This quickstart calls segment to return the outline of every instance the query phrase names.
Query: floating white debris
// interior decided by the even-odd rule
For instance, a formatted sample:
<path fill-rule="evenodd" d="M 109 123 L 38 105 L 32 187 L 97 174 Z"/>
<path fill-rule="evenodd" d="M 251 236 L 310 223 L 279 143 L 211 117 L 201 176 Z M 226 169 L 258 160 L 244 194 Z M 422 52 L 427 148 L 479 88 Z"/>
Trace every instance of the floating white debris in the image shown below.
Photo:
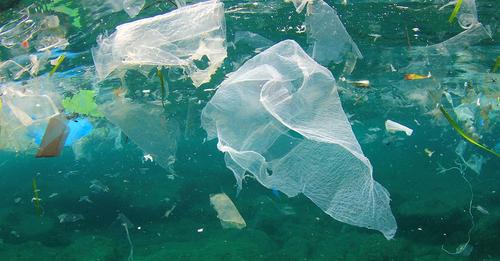
<path fill-rule="evenodd" d="M 238 211 L 236 207 L 229 197 L 224 193 L 215 194 L 210 196 L 210 201 L 212 205 L 217 212 L 217 216 L 220 220 L 221 224 L 223 228 L 232 228 L 241 229 L 246 227 L 246 223 Z"/>
<path fill-rule="evenodd" d="M 386 120 L 385 125 L 386 131 L 390 133 L 394 133 L 400 131 L 405 132 L 407 136 L 411 136 L 413 132 L 413 130 L 403 125 L 398 123 L 391 120 Z"/>
<path fill-rule="evenodd" d="M 93 203 L 92 199 L 91 201 L 89 197 L 90 196 L 82 196 L 80 197 L 78 202 L 82 202 Z"/>
<path fill-rule="evenodd" d="M 488 215 L 490 214 L 488 210 L 487 210 L 483 207 L 479 205 L 477 205 L 472 208 L 474 208 L 478 211 L 483 214 Z"/>
<path fill-rule="evenodd" d="M 79 214 L 69 213 L 65 213 L 58 216 L 58 218 L 60 223 L 73 223 L 84 219 L 83 215 Z"/>
<path fill-rule="evenodd" d="M 97 180 L 93 180 L 92 179 L 91 184 L 89 187 L 92 193 L 110 192 L 108 191 L 110 191 L 109 187 L 102 183 L 101 181 Z"/>
<path fill-rule="evenodd" d="M 164 215 L 164 218 L 168 218 L 174 210 L 176 208 L 176 204 L 175 203 L 168 209 L 167 209 Z"/>
<path fill-rule="evenodd" d="M 153 162 L 153 158 L 151 154 L 147 154 L 143 156 L 143 162 L 149 162 L 147 161 Z"/>

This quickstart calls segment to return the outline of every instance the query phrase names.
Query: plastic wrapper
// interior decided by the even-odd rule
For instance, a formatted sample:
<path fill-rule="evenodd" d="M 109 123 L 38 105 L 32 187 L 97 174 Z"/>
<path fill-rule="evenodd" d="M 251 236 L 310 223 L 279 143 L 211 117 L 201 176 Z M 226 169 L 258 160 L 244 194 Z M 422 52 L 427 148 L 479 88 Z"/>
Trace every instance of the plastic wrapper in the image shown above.
<path fill-rule="evenodd" d="M 210 195 L 210 201 L 213 207 L 216 211 L 218 215 L 217 216 L 220 220 L 221 224 L 223 228 L 230 228 L 241 229 L 246 227 L 246 223 L 234 204 L 231 200 L 227 195 L 223 193 L 218 194 Z"/>
<path fill-rule="evenodd" d="M 408 136 L 411 136 L 413 132 L 413 130 L 403 125 L 398 123 L 391 120 L 386 120 L 385 125 L 386 131 L 390 133 L 401 132 L 406 132 L 404 133 Z"/>
<path fill-rule="evenodd" d="M 212 75 L 222 63 L 227 55 L 225 40 L 225 25 L 223 4 L 216 1 L 209 1 L 183 7 L 165 14 L 120 25 L 113 34 L 108 37 L 99 37 L 98 42 L 98 47 L 91 49 L 98 76 L 102 80 L 114 71 L 123 72 L 126 67 L 151 66 L 149 69 L 155 66 L 177 66 L 182 67 L 192 80 L 194 85 L 198 86 L 209 81 Z M 208 60 L 206 66 L 197 66 L 196 61 Z"/>
<path fill-rule="evenodd" d="M 251 173 L 264 187 L 276 189 L 291 197 L 302 193 L 329 215 L 342 222 L 381 231 L 388 238 L 392 238 L 396 232 L 397 226 L 389 205 L 389 194 L 385 188 L 373 180 L 371 162 L 364 156 L 343 110 L 337 91 L 337 86 L 331 72 L 317 63 L 303 51 L 295 41 L 287 40 L 277 44 L 251 59 L 221 84 L 214 96 L 202 111 L 202 126 L 207 131 L 208 139 L 218 138 L 218 149 L 225 153 L 226 166 L 233 171 L 240 189 L 246 173 Z"/>

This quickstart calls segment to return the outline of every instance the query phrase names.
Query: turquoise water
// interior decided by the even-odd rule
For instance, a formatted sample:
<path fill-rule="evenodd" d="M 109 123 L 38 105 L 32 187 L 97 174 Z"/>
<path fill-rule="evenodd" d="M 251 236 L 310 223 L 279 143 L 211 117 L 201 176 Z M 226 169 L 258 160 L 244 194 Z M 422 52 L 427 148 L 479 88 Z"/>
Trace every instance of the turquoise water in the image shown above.
<path fill-rule="evenodd" d="M 500 163 L 497 157 L 470 144 L 466 145 L 463 161 L 456 151 L 463 140 L 435 108 L 436 102 L 444 105 L 456 120 L 459 105 L 492 102 L 491 107 L 483 106 L 473 116 L 474 126 L 482 144 L 500 151 L 499 124 L 500 75 L 491 71 L 499 54 L 499 4 L 493 0 L 477 0 L 478 18 L 491 32 L 491 37 L 470 45 L 463 39 L 447 53 L 429 53 L 424 47 L 442 42 L 463 31 L 456 23 L 447 23 L 452 8 L 438 9 L 445 1 L 348 1 L 346 6 L 339 1 L 328 1 L 337 11 L 348 32 L 363 54 L 351 75 L 342 75 L 344 64 L 327 66 L 338 81 L 340 100 L 361 148 L 373 166 L 375 180 L 387 189 L 391 197 L 390 206 L 398 226 L 395 237 L 389 241 L 379 232 L 342 223 L 326 214 L 303 194 L 290 198 L 278 190 L 265 188 L 255 178 L 246 178 L 238 195 L 234 175 L 226 166 L 223 153 L 217 149 L 217 140 L 207 140 L 200 118 L 201 111 L 214 95 L 213 89 L 251 57 L 268 47 L 267 42 L 277 43 L 286 39 L 293 39 L 306 49 L 308 36 L 303 30 L 304 14 L 297 14 L 292 4 L 277 1 L 224 1 L 228 56 L 209 82 L 196 89 L 179 68 L 163 69 L 169 91 L 163 116 L 170 121 L 167 129 L 154 126 L 137 126 L 144 134 L 139 140 L 157 144 L 175 129 L 174 142 L 161 151 L 174 150 L 175 163 L 161 167 L 156 159 L 150 162 L 136 140 L 128 137 L 105 117 L 88 117 L 94 126 L 92 132 L 73 146 L 64 147 L 60 156 L 52 158 L 35 158 L 38 146 L 32 140 L 15 150 L 6 145 L 18 136 L 0 136 L 0 223 L 0 260 L 333 260 L 499 260 L 500 202 Z M 149 0 L 136 18 L 130 18 L 123 10 L 104 14 L 102 9 L 92 13 L 77 1 L 36 2 L 34 22 L 48 15 L 58 15 L 62 30 L 54 33 L 67 39 L 68 43 L 64 50 L 53 49 L 49 59 L 54 59 L 64 52 L 66 58 L 52 78 L 47 77 L 53 65 L 45 64 L 37 75 L 24 74 L 17 79 L 3 67 L 1 89 L 15 83 L 30 88 L 41 82 L 61 99 L 84 89 L 96 89 L 98 104 L 104 104 L 111 90 L 121 86 L 128 90 L 127 98 L 143 104 L 161 100 L 160 82 L 153 72 L 140 74 L 137 69 L 129 69 L 121 80 L 110 79 L 97 83 L 91 50 L 100 34 L 111 34 L 118 25 L 174 10 L 173 4 Z M 246 222 L 245 229 L 224 229 L 210 203 L 210 194 L 227 193 Z M 1 61 L 18 60 L 35 50 L 41 38 L 33 36 L 28 49 L 19 46 L 24 36 L 20 36 L 13 47 L 0 46 Z M 1 25 L 13 21 L 31 2 L 21 1 L 12 5 L 2 4 Z M 414 129 L 411 137 L 401 133 L 392 134 L 385 131 L 384 123 L 388 118 Z M 254 32 L 267 39 L 266 43 L 235 39 L 236 32 Z M 341 75 L 351 80 L 370 80 L 370 88 L 360 88 L 338 80 Z M 409 81 L 403 77 L 409 73 L 426 74 L 432 72 L 432 79 Z M 447 103 L 444 91 L 452 96 L 455 110 Z M 75 217 L 75 222 L 61 222 L 61 215 Z M 124 119 L 127 126 L 135 126 L 137 118 Z M 480 170 L 471 161 L 482 157 Z M 34 195 L 32 180 L 36 181 L 38 196 Z M 32 198 L 40 198 L 40 208 L 36 207 Z M 140 94 L 147 89 L 152 91 L 150 96 Z M 459 125 L 465 129 L 466 122 L 459 120 Z M 124 225 L 123 214 L 131 223 Z M 5 120 L 0 131 L 7 129 Z M 134 252 L 130 256 L 130 242 Z"/>

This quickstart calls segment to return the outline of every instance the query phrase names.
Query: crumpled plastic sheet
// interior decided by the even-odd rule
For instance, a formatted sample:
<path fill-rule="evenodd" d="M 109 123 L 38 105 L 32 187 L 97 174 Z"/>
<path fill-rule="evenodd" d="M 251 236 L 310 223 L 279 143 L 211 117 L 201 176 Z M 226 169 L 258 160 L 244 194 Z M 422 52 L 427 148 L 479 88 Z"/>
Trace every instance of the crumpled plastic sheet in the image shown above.
<path fill-rule="evenodd" d="M 102 80 L 114 71 L 124 71 L 126 67 L 152 66 L 177 66 L 182 67 L 192 80 L 194 85 L 198 86 L 209 81 L 227 55 L 225 40 L 225 24 L 223 4 L 217 1 L 209 1 L 183 7 L 165 14 L 139 20 L 118 26 L 113 34 L 108 37 L 98 37 L 98 47 L 91 49 L 98 76 Z M 204 57 L 208 58 L 208 67 L 198 67 L 195 62 L 203 59 Z"/>
<path fill-rule="evenodd" d="M 136 103 L 129 99 L 122 97 L 117 97 L 112 90 L 101 90 L 98 96 L 99 109 L 110 122 L 117 126 L 139 147 L 147 154 L 151 154 L 154 160 L 161 166 L 169 171 L 173 171 L 173 165 L 175 162 L 175 155 L 177 148 L 177 139 L 180 134 L 179 124 L 175 119 L 169 118 L 165 115 L 162 107 L 146 103 Z"/>
<path fill-rule="evenodd" d="M 305 53 L 295 41 L 287 40 L 277 44 L 251 59 L 235 72 L 219 86 L 217 92 L 202 111 L 202 127 L 207 131 L 208 139 L 218 138 L 217 148 L 225 154 L 226 166 L 233 171 L 240 190 L 245 175 L 251 174 L 265 187 L 280 190 L 291 198 L 301 193 L 310 199 L 327 214 L 340 221 L 353 225 L 378 230 L 388 239 L 394 236 L 397 226 L 389 205 L 390 200 L 388 191 L 373 179 L 371 162 L 365 157 L 342 108 L 334 78 L 329 70 L 321 66 Z"/>

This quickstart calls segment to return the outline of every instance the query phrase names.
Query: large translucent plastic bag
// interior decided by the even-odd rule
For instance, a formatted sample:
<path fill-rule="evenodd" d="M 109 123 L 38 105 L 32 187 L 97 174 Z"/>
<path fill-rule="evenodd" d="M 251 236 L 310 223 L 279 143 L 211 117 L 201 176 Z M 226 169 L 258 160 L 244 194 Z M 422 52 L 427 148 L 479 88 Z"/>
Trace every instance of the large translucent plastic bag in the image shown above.
<path fill-rule="evenodd" d="M 362 54 L 355 43 L 350 36 L 341 21 L 335 9 L 322 0 L 285 0 L 285 2 L 292 2 L 298 13 L 302 12 L 305 7 L 307 10 L 305 23 L 307 31 L 307 41 L 309 45 L 308 54 L 319 63 L 325 66 L 332 62 L 336 64 L 346 61 L 355 64 L 357 58 L 362 58 Z M 346 71 L 348 75 L 352 71 Z"/>
<path fill-rule="evenodd" d="M 303 193 L 325 212 L 337 220 L 353 225 L 379 230 L 388 240 L 394 236 L 397 226 L 389 205 L 390 200 L 388 191 L 372 179 L 372 167 L 369 161 L 364 155 L 354 135 L 341 105 L 335 81 L 330 71 L 318 64 L 304 52 L 296 42 L 287 40 L 277 44 L 251 59 L 220 85 L 216 93 L 203 110 L 202 115 L 202 126 L 207 132 L 209 139 L 218 138 L 218 149 L 225 153 L 226 166 L 234 172 L 240 189 L 245 173 L 250 173 L 262 184 L 268 188 L 278 189 L 290 197 Z"/>
<path fill-rule="evenodd" d="M 331 61 L 337 64 L 349 59 L 355 59 L 362 58 L 362 54 L 348 33 L 341 21 L 335 9 L 330 6 L 322 0 L 315 0 L 307 5 L 306 24 L 308 35 L 309 48 L 308 53 L 319 63 L 325 65 L 329 64 Z"/>
<path fill-rule="evenodd" d="M 177 121 L 166 116 L 162 107 L 152 104 L 135 102 L 130 99 L 115 95 L 114 91 L 106 89 L 107 90 L 101 90 L 98 97 L 99 109 L 109 121 L 117 126 L 139 147 L 143 150 L 145 154 L 150 154 L 154 161 L 167 170 L 173 171 L 172 167 L 175 162 L 175 155 L 177 147 L 177 138 L 179 134 L 179 127 Z"/>
<path fill-rule="evenodd" d="M 191 78 L 195 87 L 209 81 L 212 75 L 222 63 L 227 55 L 225 40 L 225 24 L 223 4 L 217 1 L 208 1 L 183 7 L 165 14 L 120 25 L 113 34 L 108 37 L 99 37 L 98 42 L 98 47 L 91 50 L 98 75 L 101 80 L 105 78 L 114 71 L 123 72 L 127 67 L 150 66 L 181 66 Z"/>

